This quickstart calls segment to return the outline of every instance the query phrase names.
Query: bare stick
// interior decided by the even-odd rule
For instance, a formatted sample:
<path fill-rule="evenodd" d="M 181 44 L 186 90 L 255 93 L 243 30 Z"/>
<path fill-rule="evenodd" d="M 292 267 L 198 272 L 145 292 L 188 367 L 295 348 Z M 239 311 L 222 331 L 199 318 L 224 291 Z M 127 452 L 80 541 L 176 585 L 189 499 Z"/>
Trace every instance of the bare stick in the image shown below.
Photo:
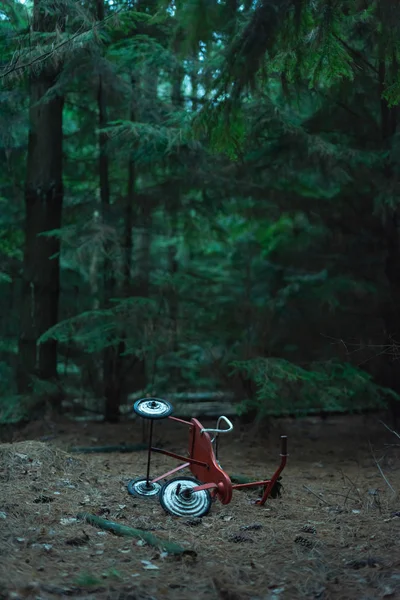
<path fill-rule="evenodd" d="M 305 485 L 303 485 L 303 488 L 307 490 L 307 491 L 313 495 L 319 500 L 325 504 L 329 506 L 330 504 L 322 498 L 316 493 L 308 487 Z"/>
<path fill-rule="evenodd" d="M 359 503 L 360 501 L 360 499 L 354 498 L 350 496 L 349 495 L 349 491 L 347 494 L 343 494 L 338 492 L 329 492 L 329 495 L 344 497 L 345 499 L 345 503 L 346 505 L 347 500 L 351 500 L 354 502 Z"/>
<path fill-rule="evenodd" d="M 369 442 L 370 447 L 373 458 L 376 465 L 382 477 L 387 485 L 392 491 L 395 495 L 396 492 L 386 477 L 376 457 L 372 448 L 371 442 Z"/>
<path fill-rule="evenodd" d="M 400 439 L 400 434 L 396 432 L 396 431 L 392 429 L 382 421 L 379 421 L 385 428 Z"/>
<path fill-rule="evenodd" d="M 356 484 L 340 469 L 339 470 L 339 471 L 341 474 L 343 481 L 344 485 L 347 479 L 347 481 L 348 481 L 353 488 L 353 489 L 358 496 L 360 502 L 362 502 L 362 497 L 358 489 Z"/>

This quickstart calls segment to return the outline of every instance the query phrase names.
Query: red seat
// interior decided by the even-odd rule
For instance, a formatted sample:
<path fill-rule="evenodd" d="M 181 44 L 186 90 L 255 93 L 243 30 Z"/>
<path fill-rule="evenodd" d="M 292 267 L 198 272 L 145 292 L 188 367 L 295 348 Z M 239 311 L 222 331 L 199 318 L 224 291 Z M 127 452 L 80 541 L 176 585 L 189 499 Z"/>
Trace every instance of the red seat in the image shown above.
<path fill-rule="evenodd" d="M 189 457 L 204 464 L 202 465 L 191 463 L 190 468 L 193 475 L 200 481 L 205 484 L 214 484 L 212 485 L 202 485 L 194 489 L 210 489 L 211 493 L 217 494 L 218 497 L 222 504 L 228 504 L 232 498 L 232 483 L 230 478 L 217 463 L 210 435 L 204 429 L 201 423 L 196 419 L 192 417 L 189 432 Z"/>

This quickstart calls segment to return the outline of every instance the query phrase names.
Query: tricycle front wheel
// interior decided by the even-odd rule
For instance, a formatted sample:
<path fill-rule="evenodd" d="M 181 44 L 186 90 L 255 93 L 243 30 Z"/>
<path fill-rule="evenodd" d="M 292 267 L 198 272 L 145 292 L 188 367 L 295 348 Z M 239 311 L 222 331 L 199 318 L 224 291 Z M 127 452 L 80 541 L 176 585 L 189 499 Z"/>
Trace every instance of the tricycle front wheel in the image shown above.
<path fill-rule="evenodd" d="M 171 403 L 164 399 L 151 397 L 149 398 L 143 398 L 138 400 L 134 403 L 133 410 L 137 415 L 143 418 L 155 420 L 167 418 L 171 415 L 173 411 L 173 407 Z"/>

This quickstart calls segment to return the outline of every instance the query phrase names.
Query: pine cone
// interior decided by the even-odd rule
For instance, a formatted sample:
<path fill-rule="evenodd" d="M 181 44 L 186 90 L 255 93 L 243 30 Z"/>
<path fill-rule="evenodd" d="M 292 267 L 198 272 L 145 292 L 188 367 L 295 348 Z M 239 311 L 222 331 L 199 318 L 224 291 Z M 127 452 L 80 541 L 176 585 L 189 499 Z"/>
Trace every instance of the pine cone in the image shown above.
<path fill-rule="evenodd" d="M 294 541 L 297 544 L 299 544 L 303 546 L 304 547 L 311 548 L 313 547 L 313 543 L 310 539 L 302 537 L 303 536 L 297 536 Z"/>
<path fill-rule="evenodd" d="M 309 533 L 315 535 L 316 535 L 317 531 L 316 531 L 315 527 L 314 527 L 310 525 L 304 525 L 301 529 L 302 532 Z"/>

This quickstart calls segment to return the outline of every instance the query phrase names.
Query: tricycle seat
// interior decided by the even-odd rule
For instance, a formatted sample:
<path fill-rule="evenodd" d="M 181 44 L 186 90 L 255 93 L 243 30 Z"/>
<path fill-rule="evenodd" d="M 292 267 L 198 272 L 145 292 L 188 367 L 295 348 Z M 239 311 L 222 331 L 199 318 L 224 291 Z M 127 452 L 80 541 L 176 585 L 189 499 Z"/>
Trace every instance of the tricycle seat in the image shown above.
<path fill-rule="evenodd" d="M 219 465 L 214 452 L 213 442 L 208 432 L 197 419 L 192 418 L 189 430 L 189 455 L 191 459 L 195 461 L 190 464 L 190 469 L 192 473 L 197 479 L 205 484 L 214 484 L 214 492 L 223 504 L 227 504 L 231 501 L 232 495 L 232 484 L 230 478 Z"/>

